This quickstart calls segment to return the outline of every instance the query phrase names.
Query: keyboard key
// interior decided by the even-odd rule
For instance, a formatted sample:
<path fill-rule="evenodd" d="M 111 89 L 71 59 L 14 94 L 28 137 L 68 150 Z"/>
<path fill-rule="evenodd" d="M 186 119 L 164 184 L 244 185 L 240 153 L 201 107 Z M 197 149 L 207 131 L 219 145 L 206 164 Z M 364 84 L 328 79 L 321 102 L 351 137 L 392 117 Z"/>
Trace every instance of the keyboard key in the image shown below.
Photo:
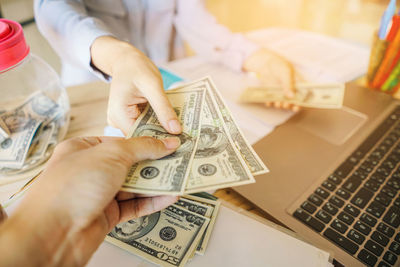
<path fill-rule="evenodd" d="M 333 219 L 335 220 L 331 223 L 332 228 L 333 228 L 339 232 L 342 233 L 342 234 L 346 232 L 348 228 L 345 224 L 337 219 Z"/>
<path fill-rule="evenodd" d="M 338 220 L 339 219 L 349 225 L 351 225 L 353 223 L 354 219 L 352 216 L 342 211 L 338 216 Z"/>
<path fill-rule="evenodd" d="M 395 190 L 399 190 L 400 188 L 400 183 L 399 179 L 395 178 L 392 178 L 388 180 L 387 185 L 395 189 Z"/>
<path fill-rule="evenodd" d="M 398 233 L 397 235 L 396 233 L 395 240 L 400 243 L 400 233 Z M 393 230 L 393 232 L 394 232 L 394 231 Z"/>
<path fill-rule="evenodd" d="M 392 171 L 382 167 L 379 167 L 376 171 L 377 173 L 387 177 L 391 172 Z"/>
<path fill-rule="evenodd" d="M 382 216 L 385 211 L 385 207 L 378 202 L 377 201 L 373 201 L 368 207 L 366 210 L 367 210 L 367 212 L 378 218 L 380 218 Z"/>
<path fill-rule="evenodd" d="M 399 227 L 400 225 L 400 209 L 397 207 L 393 206 L 391 207 L 390 207 L 388 211 L 384 217 L 383 220 L 391 226 L 395 228 Z"/>
<path fill-rule="evenodd" d="M 327 180 L 328 181 L 326 181 L 321 185 L 328 190 L 333 192 L 336 188 L 336 185 L 335 185 L 331 182 Z"/>
<path fill-rule="evenodd" d="M 315 212 L 317 208 L 311 204 L 307 201 L 305 201 L 302 205 L 301 207 L 305 210 L 311 214 L 313 214 Z"/>
<path fill-rule="evenodd" d="M 335 170 L 334 174 L 335 174 L 339 177 L 344 178 L 350 173 L 353 168 L 353 165 L 346 162 L 344 162 Z"/>
<path fill-rule="evenodd" d="M 360 168 L 357 169 L 357 171 L 356 169 L 352 175 L 352 177 L 355 177 L 362 180 L 366 179 L 368 177 L 369 173 L 368 173 L 364 170 Z"/>
<path fill-rule="evenodd" d="M 378 267 L 391 267 L 391 265 L 383 261 L 381 261 L 378 265 Z"/>
<path fill-rule="evenodd" d="M 322 210 L 319 210 L 316 215 L 316 217 L 322 221 L 327 224 L 332 218 L 333 217 L 326 212 Z"/>
<path fill-rule="evenodd" d="M 352 240 L 359 244 L 360 245 L 364 242 L 365 238 L 362 234 L 358 232 L 353 229 L 352 229 L 348 232 L 347 237 L 348 237 Z"/>
<path fill-rule="evenodd" d="M 346 191 L 341 188 L 339 188 L 336 192 L 336 194 L 346 200 L 348 200 L 350 197 L 351 196 L 350 193 Z"/>
<path fill-rule="evenodd" d="M 309 201 L 314 204 L 314 205 L 319 206 L 322 204 L 323 200 L 318 197 L 317 196 L 313 194 L 314 195 L 312 195 L 308 198 L 308 202 Z"/>
<path fill-rule="evenodd" d="M 367 188 L 375 192 L 379 189 L 380 185 L 380 184 L 375 181 L 370 179 L 371 180 L 365 181 L 367 182 L 363 185 Z"/>
<path fill-rule="evenodd" d="M 354 226 L 354 228 L 364 234 L 364 235 L 368 235 L 370 233 L 371 229 L 370 227 L 363 223 L 359 221 L 358 220 Z"/>
<path fill-rule="evenodd" d="M 392 242 L 389 248 L 391 251 L 398 255 L 400 255 L 400 244 L 396 242 Z"/>
<path fill-rule="evenodd" d="M 369 173 L 373 171 L 374 167 L 375 166 L 371 165 L 366 162 L 365 162 L 359 167 L 362 169 L 366 172 Z"/>
<path fill-rule="evenodd" d="M 347 190 L 351 192 L 353 194 L 360 185 L 362 181 L 359 179 L 353 176 L 346 180 L 342 187 Z"/>
<path fill-rule="evenodd" d="M 344 201 L 337 197 L 338 196 L 334 196 L 330 198 L 329 202 L 336 206 L 337 207 L 341 208 L 344 204 Z"/>
<path fill-rule="evenodd" d="M 375 174 L 374 172 L 371 176 L 371 179 L 375 181 L 380 184 L 381 184 L 385 181 L 386 177 L 381 175 L 381 174 L 375 172 Z"/>
<path fill-rule="evenodd" d="M 377 166 L 379 164 L 379 160 L 378 160 L 374 157 L 370 156 L 364 161 L 367 162 L 369 164 L 371 164 L 373 166 Z"/>
<path fill-rule="evenodd" d="M 372 192 L 364 188 L 361 188 L 354 196 L 351 201 L 353 204 L 360 208 L 364 208 L 370 200 L 372 198 L 373 194 Z"/>
<path fill-rule="evenodd" d="M 377 221 L 378 220 L 373 217 L 365 213 L 361 215 L 360 220 L 368 225 L 372 227 L 374 227 L 377 222 Z"/>
<path fill-rule="evenodd" d="M 361 158 L 356 157 L 355 155 L 351 155 L 346 161 L 347 163 L 354 166 L 357 165 L 360 159 Z"/>
<path fill-rule="evenodd" d="M 393 236 L 395 231 L 394 230 L 394 229 L 381 222 L 381 223 L 378 224 L 377 229 L 379 231 L 386 235 L 386 236 L 391 237 Z M 400 241 L 400 235 L 399 237 L 399 243 Z"/>
<path fill-rule="evenodd" d="M 398 206 L 396 207 L 400 207 L 400 197 L 398 197 L 398 199 L 397 197 L 393 203 L 393 205 Z"/>
<path fill-rule="evenodd" d="M 364 249 L 362 249 L 358 255 L 357 257 L 364 263 L 368 266 L 374 266 L 377 261 L 377 257 L 372 254 L 366 250 Z"/>
<path fill-rule="evenodd" d="M 344 209 L 344 211 L 345 211 L 354 217 L 356 217 L 360 214 L 360 210 L 357 208 L 349 204 L 347 204 Z"/>
<path fill-rule="evenodd" d="M 359 247 L 359 246 L 352 241 L 341 235 L 335 231 L 330 228 L 329 228 L 324 232 L 324 236 L 326 237 L 336 244 L 340 247 L 342 248 L 352 255 L 354 255 L 357 251 Z"/>
<path fill-rule="evenodd" d="M 322 188 L 319 187 L 315 192 L 315 194 L 324 199 L 328 198 L 330 194 L 328 193 L 330 192 L 328 192 Z"/>
<path fill-rule="evenodd" d="M 338 212 L 338 208 L 337 208 L 331 204 L 330 203 L 326 203 L 323 207 L 322 209 L 329 213 L 329 214 L 334 215 Z"/>
<path fill-rule="evenodd" d="M 342 179 L 336 175 L 334 174 L 333 174 L 329 176 L 328 179 L 328 180 L 337 185 L 339 185 L 342 181 Z"/>
<path fill-rule="evenodd" d="M 381 255 L 383 251 L 383 247 L 378 244 L 375 242 L 371 240 L 368 240 L 365 245 L 366 250 L 367 249 L 376 255 L 379 256 Z"/>
<path fill-rule="evenodd" d="M 394 188 L 388 186 L 384 186 L 381 190 L 381 192 L 382 192 L 388 195 L 389 197 L 394 198 L 396 196 L 397 192 Z"/>
<path fill-rule="evenodd" d="M 391 202 L 391 198 L 385 194 L 383 193 L 379 193 L 375 198 L 375 200 L 387 207 L 390 203 Z"/>
<path fill-rule="evenodd" d="M 387 251 L 384 255 L 383 259 L 387 261 L 389 263 L 393 265 L 395 264 L 397 260 L 397 256 L 395 255 L 389 251 Z"/>
<path fill-rule="evenodd" d="M 309 226 L 314 230 L 318 232 L 320 232 L 323 230 L 324 226 L 324 224 L 319 221 L 308 214 L 304 211 L 300 209 L 297 209 L 293 215 L 295 217 L 304 223 Z"/>
<path fill-rule="evenodd" d="M 383 246 L 386 246 L 388 244 L 389 240 L 390 239 L 386 237 L 386 236 L 381 233 L 377 231 L 374 231 L 371 236 L 371 238 L 379 244 Z"/>

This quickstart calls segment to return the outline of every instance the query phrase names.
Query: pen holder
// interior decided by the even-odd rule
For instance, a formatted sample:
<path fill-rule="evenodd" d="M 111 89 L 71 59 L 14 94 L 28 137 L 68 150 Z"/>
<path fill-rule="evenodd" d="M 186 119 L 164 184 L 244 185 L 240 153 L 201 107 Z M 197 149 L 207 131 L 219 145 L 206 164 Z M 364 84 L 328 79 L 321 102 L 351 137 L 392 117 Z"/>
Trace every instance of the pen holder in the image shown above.
<path fill-rule="evenodd" d="M 391 95 L 395 98 L 400 99 L 400 90 L 398 90 L 400 86 L 400 60 L 399 62 L 400 54 L 400 35 L 389 41 L 380 39 L 376 31 L 374 34 L 374 39 L 371 51 L 367 75 L 368 87 L 374 90 L 378 90 Z"/>

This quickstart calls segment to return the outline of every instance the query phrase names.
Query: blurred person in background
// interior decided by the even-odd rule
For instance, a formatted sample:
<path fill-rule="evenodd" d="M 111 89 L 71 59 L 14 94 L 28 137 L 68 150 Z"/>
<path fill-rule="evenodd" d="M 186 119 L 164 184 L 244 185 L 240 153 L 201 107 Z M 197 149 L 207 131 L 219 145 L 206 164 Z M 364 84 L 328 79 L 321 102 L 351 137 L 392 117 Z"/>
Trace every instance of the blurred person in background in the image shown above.
<path fill-rule="evenodd" d="M 199 55 L 210 61 L 220 63 L 235 71 L 255 72 L 262 82 L 281 85 L 287 97 L 293 97 L 293 68 L 290 63 L 281 57 L 253 43 L 240 34 L 232 32 L 218 22 L 206 9 L 203 0 L 35 0 L 35 18 L 40 31 L 50 43 L 62 60 L 62 81 L 66 86 L 88 82 L 99 78 L 111 81 L 108 111 L 108 123 L 126 133 L 140 113 L 138 105 L 149 102 L 157 114 L 163 127 L 171 133 L 181 133 L 181 128 L 163 90 L 161 76 L 155 65 L 184 57 L 185 56 L 184 41 Z M 278 103 L 265 103 L 269 106 L 298 109 L 287 104 Z"/>

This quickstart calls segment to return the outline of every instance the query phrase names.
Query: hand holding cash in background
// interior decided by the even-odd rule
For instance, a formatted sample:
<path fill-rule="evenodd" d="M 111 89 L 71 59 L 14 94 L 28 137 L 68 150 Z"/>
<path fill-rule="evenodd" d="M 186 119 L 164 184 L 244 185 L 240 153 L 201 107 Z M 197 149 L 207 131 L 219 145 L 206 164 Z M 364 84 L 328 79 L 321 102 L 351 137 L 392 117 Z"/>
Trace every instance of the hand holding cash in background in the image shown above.
<path fill-rule="evenodd" d="M 296 92 L 293 98 L 287 98 L 281 88 L 277 87 L 250 87 L 245 90 L 240 97 L 239 101 L 243 103 L 264 103 L 269 101 L 286 102 L 297 106 L 315 108 L 321 108 L 334 109 L 342 107 L 345 87 L 343 83 L 321 84 L 315 84 L 306 83 L 302 84 L 296 84 Z"/>
<path fill-rule="evenodd" d="M 181 145 L 177 151 L 170 156 L 157 160 L 141 162 L 131 167 L 122 189 L 123 191 L 153 195 L 180 195 L 214 189 L 230 187 L 255 182 L 253 176 L 268 172 L 268 170 L 247 141 L 234 121 L 231 114 L 210 78 L 204 78 L 167 92 L 168 98 L 176 112 L 183 128 L 182 134 L 178 135 L 181 141 Z M 135 123 L 127 137 L 148 136 L 159 138 L 171 136 L 160 124 L 153 110 L 149 105 Z"/>

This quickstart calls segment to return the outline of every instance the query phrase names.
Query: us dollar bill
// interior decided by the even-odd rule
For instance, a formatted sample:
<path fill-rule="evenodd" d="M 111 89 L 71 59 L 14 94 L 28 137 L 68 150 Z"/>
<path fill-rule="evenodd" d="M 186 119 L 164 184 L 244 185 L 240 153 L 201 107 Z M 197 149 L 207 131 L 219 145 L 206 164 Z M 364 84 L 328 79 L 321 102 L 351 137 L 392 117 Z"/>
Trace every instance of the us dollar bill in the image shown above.
<path fill-rule="evenodd" d="M 25 101 L 14 109 L 0 113 L 0 120 L 5 124 L 4 128 L 8 129 L 9 135 L 0 144 L 0 169 L 19 169 L 23 166 L 34 136 L 39 126 L 50 122 L 60 111 L 59 105 L 42 92 L 37 92 L 32 95 Z"/>
<path fill-rule="evenodd" d="M 212 200 L 192 195 L 186 195 L 182 198 L 188 199 L 212 208 L 212 213 L 210 217 L 210 221 L 207 227 L 200 240 L 196 250 L 195 253 L 203 256 L 207 247 L 208 243 L 210 237 L 216 220 L 221 202 L 218 200 Z"/>
<path fill-rule="evenodd" d="M 142 217 L 119 224 L 112 230 L 106 238 L 107 241 L 119 247 L 135 254 L 149 261 L 162 266 L 169 267 L 179 267 L 184 266 L 192 252 L 196 247 L 209 222 L 208 218 L 189 211 L 177 205 L 171 205 L 165 209 L 147 216 Z"/>
<path fill-rule="evenodd" d="M 195 84 L 201 82 L 207 85 L 209 89 L 212 98 L 216 105 L 218 112 L 220 112 L 228 133 L 234 144 L 248 168 L 253 175 L 257 175 L 265 173 L 269 171 L 268 169 L 256 153 L 252 147 L 246 139 L 234 120 L 232 115 L 215 85 L 212 81 L 210 77 L 205 77 L 194 82 L 191 84 Z M 190 87 L 190 84 L 185 85 Z M 179 90 L 180 88 L 175 89 Z"/>
<path fill-rule="evenodd" d="M 124 191 L 147 194 L 178 195 L 183 195 L 196 149 L 200 133 L 200 127 L 203 103 L 204 103 L 205 90 L 204 85 L 184 92 L 172 91 L 167 93 L 168 98 L 178 117 L 182 125 L 183 130 L 179 137 L 181 141 L 180 147 L 172 154 L 161 159 L 144 161 L 133 165 L 130 169 L 122 189 Z M 153 109 L 148 105 L 139 117 L 126 137 L 151 136 L 157 138 L 165 138 L 171 136 L 160 124 Z"/>
<path fill-rule="evenodd" d="M 182 197 L 174 204 L 180 206 L 190 211 L 203 216 L 210 218 L 213 212 L 213 207 L 189 199 L 188 197 L 184 196 Z"/>
<path fill-rule="evenodd" d="M 52 135 L 55 130 L 55 123 L 53 122 L 47 125 L 43 126 L 42 126 L 37 130 L 29 148 L 27 156 L 27 161 L 31 161 L 41 159 L 44 155 L 50 142 Z"/>
<path fill-rule="evenodd" d="M 319 84 L 304 83 L 295 85 L 296 92 L 294 98 L 287 98 L 284 94 L 283 90 L 279 87 L 250 87 L 245 90 L 240 97 L 240 101 L 243 103 L 261 103 L 279 101 L 305 107 L 317 108 L 334 109 L 341 108 L 343 103 L 345 87 L 343 83 Z"/>
<path fill-rule="evenodd" d="M 189 176 L 188 182 L 186 186 L 185 193 L 191 193 L 229 187 L 251 183 L 255 181 L 246 164 L 237 150 L 225 126 L 221 115 L 212 97 L 208 84 L 204 84 L 207 88 L 202 113 L 202 123 L 199 141 Z M 179 89 L 183 91 L 188 89 Z"/>

